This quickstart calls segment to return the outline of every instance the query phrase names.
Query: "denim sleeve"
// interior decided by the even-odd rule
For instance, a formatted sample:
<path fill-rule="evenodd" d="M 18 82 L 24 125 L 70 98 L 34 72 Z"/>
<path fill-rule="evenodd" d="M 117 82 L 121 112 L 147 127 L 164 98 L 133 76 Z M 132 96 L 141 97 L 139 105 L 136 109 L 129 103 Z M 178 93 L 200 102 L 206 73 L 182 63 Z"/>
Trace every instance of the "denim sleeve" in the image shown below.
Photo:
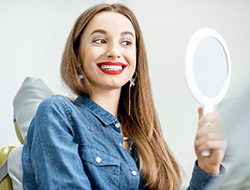
<path fill-rule="evenodd" d="M 23 177 L 24 189 L 28 189 L 29 183 L 35 183 L 38 189 L 43 190 L 54 189 L 52 190 L 59 189 L 61 190 L 66 189 L 79 189 L 90 190 L 91 186 L 87 176 L 84 171 L 84 167 L 78 153 L 78 145 L 75 140 L 75 136 L 73 127 L 73 122 L 71 119 L 70 109 L 68 109 L 62 97 L 58 96 L 47 99 L 40 104 L 36 114 L 31 124 L 29 132 L 24 146 L 23 155 L 23 161 L 24 167 Z M 31 168 L 34 174 L 34 180 L 29 173 Z M 28 168 L 24 168 L 28 165 L 33 166 Z M 27 164 L 29 159 L 31 164 Z"/>
<path fill-rule="evenodd" d="M 192 175 L 192 177 L 190 183 L 190 184 L 187 190 L 203 190 L 208 188 L 209 184 L 216 180 L 218 180 L 223 177 L 224 169 L 222 165 L 221 168 L 221 173 L 218 175 L 214 175 L 208 174 L 199 169 L 197 165 L 197 161 L 196 161 Z"/>

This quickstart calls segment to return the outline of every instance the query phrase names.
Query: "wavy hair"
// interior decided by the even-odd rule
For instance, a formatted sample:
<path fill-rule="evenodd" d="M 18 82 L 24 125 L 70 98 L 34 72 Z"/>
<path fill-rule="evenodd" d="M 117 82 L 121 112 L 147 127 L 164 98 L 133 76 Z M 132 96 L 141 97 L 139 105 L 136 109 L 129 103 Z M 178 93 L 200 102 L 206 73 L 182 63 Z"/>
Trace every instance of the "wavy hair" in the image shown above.
<path fill-rule="evenodd" d="M 78 51 L 81 36 L 91 19 L 97 14 L 104 11 L 120 13 L 130 20 L 135 30 L 136 38 L 136 58 L 137 62 L 136 69 L 137 76 L 136 81 L 136 85 L 129 89 L 129 82 L 122 87 L 118 109 L 118 118 L 123 126 L 123 133 L 131 139 L 138 155 L 139 168 L 143 178 L 143 184 L 146 189 L 159 190 L 167 189 L 170 190 L 175 190 L 179 189 L 181 181 L 180 169 L 178 164 L 172 153 L 164 140 L 154 103 L 153 101 L 150 80 L 148 70 L 148 65 L 146 52 L 141 30 L 137 20 L 132 11 L 127 7 L 118 3 L 113 4 L 98 4 L 88 9 L 80 15 L 76 21 L 72 30 L 67 40 L 61 63 L 61 75 L 63 80 L 74 93 L 80 96 L 82 95 L 89 96 L 91 92 L 91 88 L 89 83 L 84 74 L 81 63 L 78 58 Z M 127 102 L 130 102 L 129 97 L 131 97 L 131 109 Z M 79 80 L 79 75 L 83 75 L 83 80 Z"/>

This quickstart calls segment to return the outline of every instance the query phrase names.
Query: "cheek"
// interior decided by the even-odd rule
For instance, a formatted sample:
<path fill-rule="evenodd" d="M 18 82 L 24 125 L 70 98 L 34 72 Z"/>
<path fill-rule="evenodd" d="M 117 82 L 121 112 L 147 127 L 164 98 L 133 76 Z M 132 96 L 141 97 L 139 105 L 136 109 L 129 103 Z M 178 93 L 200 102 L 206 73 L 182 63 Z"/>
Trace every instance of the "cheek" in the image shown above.
<path fill-rule="evenodd" d="M 133 66 L 133 70 L 137 69 L 136 68 L 137 61 L 136 58 L 136 54 L 134 53 L 132 53 L 130 57 L 130 63 L 132 68 Z"/>
<path fill-rule="evenodd" d="M 80 58 L 82 66 L 85 67 L 88 65 L 93 64 L 98 56 L 97 54 L 99 53 L 97 51 L 90 48 L 82 48 L 80 54 Z"/>
<path fill-rule="evenodd" d="M 136 51 L 135 50 L 131 50 L 131 51 L 126 52 L 126 56 L 128 60 L 131 65 L 136 65 Z"/>

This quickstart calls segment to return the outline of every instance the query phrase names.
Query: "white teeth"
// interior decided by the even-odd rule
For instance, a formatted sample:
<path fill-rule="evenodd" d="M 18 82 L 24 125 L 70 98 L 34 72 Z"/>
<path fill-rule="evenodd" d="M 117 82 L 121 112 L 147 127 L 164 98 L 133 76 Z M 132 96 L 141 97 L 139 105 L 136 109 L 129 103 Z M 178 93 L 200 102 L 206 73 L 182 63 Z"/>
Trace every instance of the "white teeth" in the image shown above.
<path fill-rule="evenodd" d="M 122 66 L 112 65 L 101 65 L 101 68 L 107 70 L 122 70 Z"/>

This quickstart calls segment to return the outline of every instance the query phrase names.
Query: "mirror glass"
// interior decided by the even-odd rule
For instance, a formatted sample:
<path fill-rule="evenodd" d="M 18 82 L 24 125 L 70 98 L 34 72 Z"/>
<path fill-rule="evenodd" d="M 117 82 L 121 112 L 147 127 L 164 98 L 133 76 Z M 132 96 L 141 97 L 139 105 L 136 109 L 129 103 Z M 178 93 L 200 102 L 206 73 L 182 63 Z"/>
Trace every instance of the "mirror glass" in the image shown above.
<path fill-rule="evenodd" d="M 198 87 L 202 93 L 206 96 L 211 97 L 216 97 L 221 91 L 222 90 L 228 75 L 228 67 L 227 58 L 224 49 L 221 44 L 216 38 L 212 37 L 208 37 L 203 39 L 202 39 L 198 45 L 194 55 L 194 60 L 193 67 L 194 77 Z"/>
<path fill-rule="evenodd" d="M 189 89 L 195 100 L 203 105 L 203 113 L 205 114 L 213 111 L 213 107 L 221 101 L 225 95 L 228 89 L 231 77 L 231 61 L 229 51 L 226 43 L 222 37 L 218 32 L 211 28 L 202 28 L 197 31 L 192 35 L 190 39 L 186 50 L 185 65 L 185 69 L 186 79 Z"/>

